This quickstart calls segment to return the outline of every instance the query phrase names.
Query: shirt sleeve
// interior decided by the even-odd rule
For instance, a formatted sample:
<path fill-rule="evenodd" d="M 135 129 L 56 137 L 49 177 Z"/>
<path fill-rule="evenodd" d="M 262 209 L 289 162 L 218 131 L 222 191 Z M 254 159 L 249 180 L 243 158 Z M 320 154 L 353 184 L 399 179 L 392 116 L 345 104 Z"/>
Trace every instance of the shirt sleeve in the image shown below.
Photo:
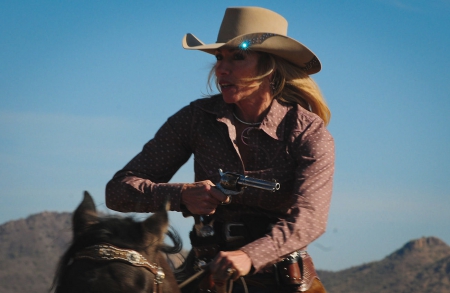
<path fill-rule="evenodd" d="M 145 144 L 141 152 L 136 156 L 121 170 L 116 173 L 106 186 L 106 204 L 108 208 L 122 212 L 152 212 L 159 209 L 168 199 L 170 202 L 170 209 L 174 211 L 181 211 L 180 203 L 181 191 L 184 183 L 167 183 L 184 163 L 186 163 L 192 153 L 189 143 L 190 123 L 192 115 L 189 106 L 187 106 L 171 117 L 163 125 L 157 132 L 154 138 Z"/>
<path fill-rule="evenodd" d="M 335 154 L 334 149 L 334 140 L 320 119 L 315 119 L 304 132 L 296 135 L 293 144 L 292 154 L 297 162 L 296 175 L 294 190 L 297 200 L 288 213 L 286 218 L 280 219 L 273 227 L 270 233 L 244 246 L 240 249 L 248 254 L 252 261 L 255 272 L 261 271 L 266 266 L 277 262 L 284 256 L 298 250 L 303 249 L 325 232 L 331 199 L 333 179 Z"/>

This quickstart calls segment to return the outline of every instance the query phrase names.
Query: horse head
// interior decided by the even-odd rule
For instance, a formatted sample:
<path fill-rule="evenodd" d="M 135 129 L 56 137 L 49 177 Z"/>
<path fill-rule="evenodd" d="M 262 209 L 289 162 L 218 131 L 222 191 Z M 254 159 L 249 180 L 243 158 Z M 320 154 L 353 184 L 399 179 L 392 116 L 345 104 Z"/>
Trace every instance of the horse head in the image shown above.
<path fill-rule="evenodd" d="M 166 257 L 160 252 L 175 253 L 181 250 L 181 241 L 177 233 L 169 230 L 167 209 L 168 205 L 141 222 L 137 221 L 131 218 L 102 217 L 98 214 L 93 200 L 89 193 L 85 191 L 83 200 L 72 215 L 73 241 L 69 248 L 61 258 L 54 281 L 55 293 L 92 292 L 155 292 L 179 292 L 178 286 Z M 171 247 L 164 244 L 164 239 L 167 234 L 175 245 Z"/>

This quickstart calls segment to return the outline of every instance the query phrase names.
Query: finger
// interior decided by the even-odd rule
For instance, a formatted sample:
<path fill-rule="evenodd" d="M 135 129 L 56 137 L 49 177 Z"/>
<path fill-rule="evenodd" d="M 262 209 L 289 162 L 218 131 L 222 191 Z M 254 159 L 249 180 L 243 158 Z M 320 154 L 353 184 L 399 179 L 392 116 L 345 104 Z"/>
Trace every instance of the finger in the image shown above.
<path fill-rule="evenodd" d="M 236 272 L 236 270 L 230 267 L 226 269 L 215 272 L 217 273 L 212 274 L 212 278 L 216 284 L 217 285 L 222 285 L 226 283 L 227 281 L 231 279 Z"/>
<path fill-rule="evenodd" d="M 228 267 L 229 268 L 232 265 L 230 261 L 225 256 L 223 251 L 220 251 L 212 261 L 211 264 L 211 269 L 213 273 L 224 273 Z"/>
<path fill-rule="evenodd" d="M 209 215 L 215 213 L 215 210 L 220 203 L 214 196 L 210 194 L 212 189 L 214 189 L 211 181 L 207 180 L 206 181 L 196 182 L 191 184 L 187 184 L 183 186 L 182 197 L 182 202 L 192 214 L 197 214 Z"/>
<path fill-rule="evenodd" d="M 211 215 L 215 213 L 217 205 L 209 203 L 203 202 L 199 202 L 194 206 L 191 207 L 200 215 Z"/>
<path fill-rule="evenodd" d="M 228 199 L 229 201 L 229 196 L 226 195 L 218 189 L 216 188 L 211 188 L 211 191 L 210 189 L 209 193 L 214 199 L 218 201 L 218 205 L 220 203 L 225 203 Z"/>

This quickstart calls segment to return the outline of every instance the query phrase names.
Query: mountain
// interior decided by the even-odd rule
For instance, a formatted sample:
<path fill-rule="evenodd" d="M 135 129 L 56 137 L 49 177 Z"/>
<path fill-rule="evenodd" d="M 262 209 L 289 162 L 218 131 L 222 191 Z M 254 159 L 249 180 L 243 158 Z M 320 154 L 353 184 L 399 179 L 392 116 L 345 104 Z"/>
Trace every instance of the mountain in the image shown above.
<path fill-rule="evenodd" d="M 56 265 L 59 258 L 63 253 L 72 236 L 71 227 L 71 213 L 56 213 L 44 212 L 27 218 L 8 222 L 0 226 L 0 292 L 5 293 L 14 293 L 47 292 L 50 288 Z"/>
<path fill-rule="evenodd" d="M 440 239 L 433 237 L 424 237 L 419 239 L 408 242 L 403 247 L 389 255 L 380 261 L 372 262 L 337 272 L 329 272 L 323 271 L 319 273 L 325 286 L 330 292 L 337 293 L 344 293 L 363 292 L 368 293 L 377 292 L 391 292 L 404 293 L 427 292 L 446 293 L 450 292 L 450 247 Z"/>
<path fill-rule="evenodd" d="M 440 239 L 433 237 L 424 237 L 407 243 L 399 249 L 381 260 L 335 272 L 325 271 L 317 271 L 329 293 L 378 292 L 414 293 L 423 292 L 450 293 L 450 247 Z M 71 239 L 71 213 L 62 213 L 45 212 L 22 219 L 8 222 L 0 226 L 0 293 L 46 293 L 50 288 L 55 268 L 59 258 L 67 247 Z"/>

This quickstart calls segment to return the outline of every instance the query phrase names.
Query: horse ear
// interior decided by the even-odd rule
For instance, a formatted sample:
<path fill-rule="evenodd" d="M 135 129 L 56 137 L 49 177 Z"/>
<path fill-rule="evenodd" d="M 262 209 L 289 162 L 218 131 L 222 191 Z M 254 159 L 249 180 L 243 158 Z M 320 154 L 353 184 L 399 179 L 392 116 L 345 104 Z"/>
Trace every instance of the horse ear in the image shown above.
<path fill-rule="evenodd" d="M 167 211 L 168 211 L 170 207 L 170 203 L 166 203 L 161 210 L 156 212 L 151 216 L 145 220 L 142 224 L 145 230 L 150 234 L 149 241 L 154 241 L 154 236 L 156 236 L 158 242 L 162 243 L 165 234 L 168 230 L 168 215 Z"/>
<path fill-rule="evenodd" d="M 73 215 L 72 222 L 74 237 L 79 235 L 88 227 L 93 224 L 98 222 L 98 215 L 96 209 L 95 204 L 90 194 L 85 190 L 83 200 L 75 211 Z"/>

